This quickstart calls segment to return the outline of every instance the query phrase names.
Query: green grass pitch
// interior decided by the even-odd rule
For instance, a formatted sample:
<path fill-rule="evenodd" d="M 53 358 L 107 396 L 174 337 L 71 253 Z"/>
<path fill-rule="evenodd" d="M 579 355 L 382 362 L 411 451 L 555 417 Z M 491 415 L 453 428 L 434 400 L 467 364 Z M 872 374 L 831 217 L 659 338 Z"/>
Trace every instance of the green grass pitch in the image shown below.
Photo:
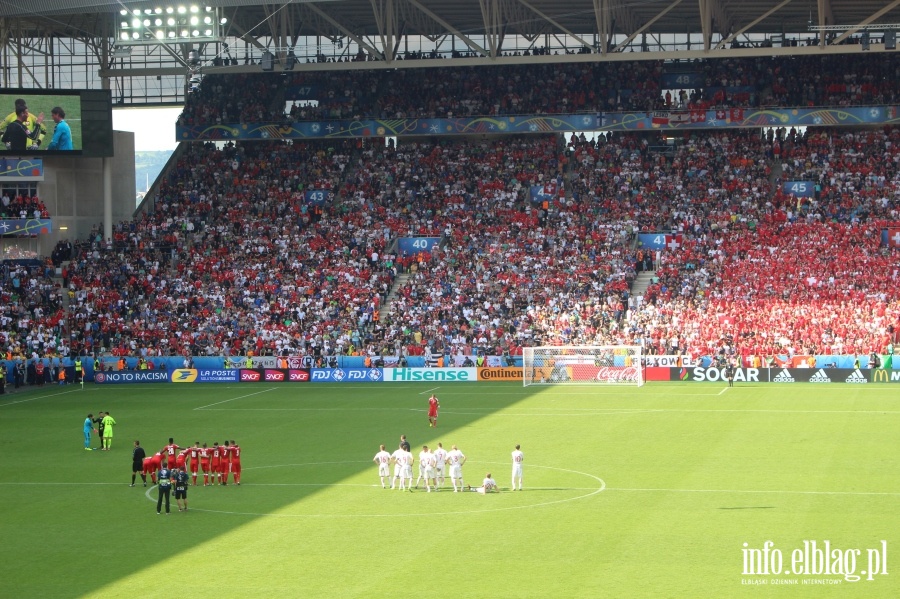
<path fill-rule="evenodd" d="M 635 597 L 900 597 L 898 439 L 900 407 L 892 385 L 737 385 L 656 382 L 641 387 L 523 387 L 517 384 L 177 385 L 46 387 L 0 397 L 2 464 L 0 468 L 0 597 L 508 597 L 512 598 Z M 189 489 L 190 512 L 155 515 L 155 488 L 130 487 L 131 445 L 136 438 L 152 453 L 172 436 L 180 445 L 236 439 L 243 449 L 243 485 Z M 407 434 L 417 455 L 423 443 L 457 444 L 468 457 L 465 481 L 477 485 L 489 470 L 503 488 L 500 494 L 452 493 L 401 492 L 381 489 L 372 459 L 380 442 L 395 450 L 400 434 Z M 790 573 L 795 550 L 802 554 L 805 540 L 838 551 L 833 570 L 861 572 L 887 548 L 886 562 L 873 577 Z M 112 452 L 82 450 L 82 424 L 87 413 L 109 410 L 118 422 Z M 525 492 L 510 492 L 510 453 L 518 442 L 525 454 Z M 747 556 L 760 557 L 767 541 L 773 542 L 764 559 L 774 567 L 776 550 L 783 560 L 781 574 L 745 573 Z M 425 400 L 433 389 L 441 399 L 439 429 L 428 428 Z"/>

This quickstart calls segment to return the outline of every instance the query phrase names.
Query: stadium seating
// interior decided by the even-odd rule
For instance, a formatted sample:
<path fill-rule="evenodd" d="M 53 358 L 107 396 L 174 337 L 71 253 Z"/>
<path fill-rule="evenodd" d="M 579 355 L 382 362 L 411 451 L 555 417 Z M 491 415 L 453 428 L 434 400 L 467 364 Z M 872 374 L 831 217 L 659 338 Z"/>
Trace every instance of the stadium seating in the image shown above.
<path fill-rule="evenodd" d="M 37 196 L 11 195 L 3 192 L 3 201 L 0 205 L 0 219 L 43 219 L 50 218 L 50 214 L 43 202 Z"/>
<path fill-rule="evenodd" d="M 576 141 L 568 146 L 555 136 L 510 139 L 403 144 L 397 148 L 374 144 L 280 143 L 191 147 L 162 184 L 155 212 L 117 227 L 116 239 L 86 244 L 71 273 L 75 343 L 91 351 L 101 346 L 119 354 L 188 352 L 201 355 L 296 352 L 396 354 L 447 353 L 517 353 L 527 343 L 644 343 L 664 352 L 716 353 L 725 342 L 737 353 L 869 351 L 887 342 L 889 325 L 897 324 L 896 258 L 878 248 L 880 228 L 897 215 L 897 130 L 847 134 L 834 129 L 767 140 L 753 132 L 697 133 L 669 152 L 649 136 L 613 135 L 594 143 Z M 637 269 L 637 230 L 677 230 L 685 236 L 684 248 L 662 253 L 657 281 L 649 288 L 643 305 L 629 305 L 628 289 Z M 803 174 L 823 184 L 819 199 L 800 204 L 780 191 L 779 169 L 788 177 L 802 164 Z M 429 254 L 413 256 L 387 253 L 396 236 L 442 236 L 444 244 Z M 329 188 L 336 197 L 318 212 L 304 201 L 304 189 Z M 380 322 L 375 318 L 397 272 L 410 275 Z M 851 158 L 864 145 L 866 154 L 882 158 L 875 170 Z M 533 184 L 551 192 L 537 204 L 528 194 Z M 819 162 L 824 138 L 830 141 L 827 168 Z M 859 253 L 849 257 L 839 249 L 850 243 Z M 778 165 L 771 145 L 782 144 Z"/>
<path fill-rule="evenodd" d="M 898 250 L 880 247 L 881 229 L 900 226 L 900 131 L 896 129 L 819 128 L 806 130 L 683 132 L 674 140 L 653 133 L 611 133 L 592 140 L 548 135 L 384 143 L 384 139 L 191 145 L 165 176 L 151 208 L 134 221 L 117 223 L 112 240 L 95 233 L 76 243 L 68 269 L 68 330 L 49 279 L 27 274 L 27 304 L 7 304 L 2 329 L 10 347 L 21 353 L 49 351 L 47 330 L 70 351 L 132 356 L 282 354 L 452 355 L 519 353 L 523 345 L 642 343 L 655 353 L 766 355 L 778 353 L 868 353 L 900 341 Z M 341 118 L 362 113 L 392 116 L 566 111 L 665 105 L 661 90 L 645 82 L 661 65 L 643 63 L 599 71 L 591 65 L 422 69 L 359 76 L 342 73 L 291 73 L 277 90 L 264 75 L 242 75 L 238 86 L 210 76 L 184 109 L 183 122 L 282 119 L 289 85 L 317 86 L 324 100 L 317 106 L 294 105 L 293 118 Z M 894 101 L 894 79 L 885 83 L 882 59 L 856 64 L 853 57 L 700 63 L 711 88 L 755 88 L 753 102 L 766 95 L 785 103 Z M 638 232 L 680 233 L 682 246 L 649 259 L 635 239 Z M 396 254 L 394 240 L 407 236 L 441 237 L 442 243 L 428 254 Z M 653 261 L 656 275 L 640 303 L 630 296 L 631 281 Z M 816 196 L 797 198 L 785 192 L 785 181 L 813 181 Z M 837 82 L 821 62 L 858 70 Z M 602 90 L 637 89 L 638 93 L 614 99 Z M 423 90 L 416 94 L 395 94 L 398 89 Z"/>
<path fill-rule="evenodd" d="M 454 67 L 365 71 L 307 72 L 205 76 L 198 92 L 190 95 L 178 123 L 185 126 L 230 123 L 249 123 L 362 118 L 448 118 L 472 116 L 654 110 L 776 106 L 838 106 L 891 104 L 900 101 L 900 80 L 892 55 L 846 55 L 710 60 L 664 65 L 662 61 L 542 64 L 510 66 Z M 692 73 L 703 82 L 700 87 L 664 90 L 661 83 L 663 73 Z"/>

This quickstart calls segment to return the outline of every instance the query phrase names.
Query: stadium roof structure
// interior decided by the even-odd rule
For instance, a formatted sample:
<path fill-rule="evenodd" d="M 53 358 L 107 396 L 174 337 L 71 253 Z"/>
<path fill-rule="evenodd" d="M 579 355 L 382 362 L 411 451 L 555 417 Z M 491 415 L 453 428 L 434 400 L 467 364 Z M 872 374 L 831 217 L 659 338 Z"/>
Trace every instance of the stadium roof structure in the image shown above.
<path fill-rule="evenodd" d="M 189 6 L 194 3 L 155 2 L 151 0 L 0 0 L 0 63 L 7 66 L 0 73 L 0 85 L 7 87 L 106 87 L 115 90 L 120 104 L 150 104 L 182 101 L 190 75 L 202 69 L 238 72 L 301 69 L 411 68 L 437 65 L 431 60 L 407 60 L 411 57 L 452 59 L 452 64 L 467 65 L 619 60 L 687 60 L 704 58 L 891 51 L 900 21 L 900 0 L 297 0 L 286 3 L 262 3 L 255 0 L 209 0 L 198 5 L 214 14 L 217 26 L 215 38 L 170 40 L 153 39 L 152 20 L 141 38 L 123 40 L 119 30 L 133 14 L 163 10 L 168 6 Z M 189 64 L 188 55 L 192 49 L 202 57 L 201 64 Z"/>

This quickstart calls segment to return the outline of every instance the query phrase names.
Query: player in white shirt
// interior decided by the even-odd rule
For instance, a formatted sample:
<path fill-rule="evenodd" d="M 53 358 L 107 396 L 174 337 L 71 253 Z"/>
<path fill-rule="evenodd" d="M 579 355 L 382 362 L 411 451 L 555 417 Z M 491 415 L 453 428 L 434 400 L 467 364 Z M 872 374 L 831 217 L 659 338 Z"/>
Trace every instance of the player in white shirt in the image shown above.
<path fill-rule="evenodd" d="M 518 479 L 518 490 L 522 491 L 522 467 L 524 460 L 524 453 L 520 450 L 520 446 L 518 443 L 512 453 L 512 485 L 511 490 L 516 491 L 516 482 Z"/>
<path fill-rule="evenodd" d="M 416 488 L 419 489 L 419 483 L 425 476 L 425 454 L 428 453 L 428 448 L 427 444 L 422 446 L 422 451 L 419 452 L 419 476 L 416 480 Z"/>
<path fill-rule="evenodd" d="M 380 451 L 374 456 L 373 460 L 378 466 L 379 475 L 381 480 L 382 487 L 386 489 L 386 483 L 385 479 L 389 476 L 390 472 L 389 468 L 391 459 L 391 454 L 385 451 L 385 445 L 380 445 Z"/>
<path fill-rule="evenodd" d="M 490 493 L 499 492 L 499 488 L 497 485 L 490 472 L 488 472 L 481 486 L 475 488 L 467 487 L 467 490 L 475 491 L 481 494 L 485 494 Z"/>
<path fill-rule="evenodd" d="M 424 446 L 419 458 L 420 462 L 420 468 L 423 468 L 425 482 L 427 491 L 431 492 L 432 488 L 437 491 L 435 476 L 435 469 L 436 461 L 434 455 L 427 446 Z"/>
<path fill-rule="evenodd" d="M 401 473 L 400 490 L 404 488 L 404 481 L 405 479 L 406 488 L 412 493 L 412 469 L 415 459 L 411 452 L 404 450 L 403 453 L 403 461 L 404 461 Z"/>
<path fill-rule="evenodd" d="M 456 445 L 452 445 L 451 451 L 447 454 L 447 461 L 450 465 L 450 476 L 455 492 L 465 489 L 463 481 L 462 468 L 466 460 L 466 456 L 460 451 Z M 459 484 L 457 486 L 457 480 Z"/>
<path fill-rule="evenodd" d="M 420 481 L 424 479 L 426 480 L 426 487 L 428 486 L 427 479 L 425 473 L 427 457 L 431 455 L 431 453 L 428 449 L 427 445 L 423 445 L 423 449 L 419 454 L 419 459 L 418 476 L 415 483 L 415 488 L 417 488 Z"/>
<path fill-rule="evenodd" d="M 442 447 L 442 443 L 438 443 L 438 446 L 433 453 L 435 461 L 436 489 L 444 486 L 445 479 L 445 464 L 447 460 L 448 452 Z"/>
<path fill-rule="evenodd" d="M 401 483 L 401 488 L 402 490 L 403 470 L 406 460 L 405 455 L 407 452 L 401 446 L 391 454 L 391 459 L 394 464 L 394 473 L 390 488 L 394 489 L 399 479 Z"/>

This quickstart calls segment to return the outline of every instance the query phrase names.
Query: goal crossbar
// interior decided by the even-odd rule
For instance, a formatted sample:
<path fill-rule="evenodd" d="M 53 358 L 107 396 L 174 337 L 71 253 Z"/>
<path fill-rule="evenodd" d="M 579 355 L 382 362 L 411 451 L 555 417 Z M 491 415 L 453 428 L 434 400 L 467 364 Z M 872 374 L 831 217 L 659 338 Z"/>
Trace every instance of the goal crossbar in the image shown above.
<path fill-rule="evenodd" d="M 536 384 L 595 385 L 643 385 L 642 350 L 641 346 L 611 345 L 609 346 L 549 346 L 529 347 L 523 349 L 523 385 L 527 386 Z"/>

